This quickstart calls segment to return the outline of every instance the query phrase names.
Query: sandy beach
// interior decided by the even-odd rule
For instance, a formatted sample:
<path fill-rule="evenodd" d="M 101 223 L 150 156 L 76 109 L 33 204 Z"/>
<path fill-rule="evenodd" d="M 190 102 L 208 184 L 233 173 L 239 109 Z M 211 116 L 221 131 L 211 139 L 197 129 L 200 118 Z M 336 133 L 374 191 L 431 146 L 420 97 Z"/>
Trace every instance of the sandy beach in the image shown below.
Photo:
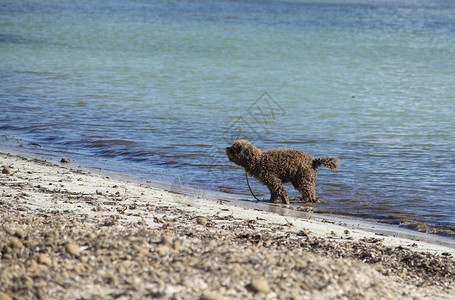
<path fill-rule="evenodd" d="M 44 161 L 27 155 L 9 154 L 2 150 L 0 154 L 1 175 L 0 220 L 0 299 L 141 299 L 150 298 L 173 299 L 454 299 L 455 247 L 449 242 L 423 234 L 401 232 L 375 224 L 343 222 L 309 213 L 307 218 L 298 217 L 245 207 L 224 199 L 203 199 L 153 185 L 91 171 L 68 162 Z"/>

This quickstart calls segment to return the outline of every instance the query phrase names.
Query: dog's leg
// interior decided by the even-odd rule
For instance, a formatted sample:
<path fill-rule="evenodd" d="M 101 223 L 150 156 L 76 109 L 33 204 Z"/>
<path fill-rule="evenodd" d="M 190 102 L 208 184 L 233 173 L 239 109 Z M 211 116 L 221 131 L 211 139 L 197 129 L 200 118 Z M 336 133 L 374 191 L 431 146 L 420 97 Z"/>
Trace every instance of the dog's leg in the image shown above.
<path fill-rule="evenodd" d="M 270 201 L 274 203 L 279 199 L 277 198 L 281 198 L 284 204 L 289 204 L 289 199 L 287 193 L 281 180 L 277 177 L 270 175 L 268 176 L 267 176 L 266 180 L 262 180 L 263 183 L 269 188 L 271 195 Z"/>
<path fill-rule="evenodd" d="M 301 193 L 302 197 L 302 201 L 313 202 L 319 202 L 319 201 L 316 195 L 315 187 L 315 183 L 308 181 L 303 180 L 296 182 L 292 182 L 293 186 Z"/>
<path fill-rule="evenodd" d="M 271 193 L 270 202 L 275 203 L 276 203 L 279 197 L 278 194 L 269 187 L 270 193 Z"/>

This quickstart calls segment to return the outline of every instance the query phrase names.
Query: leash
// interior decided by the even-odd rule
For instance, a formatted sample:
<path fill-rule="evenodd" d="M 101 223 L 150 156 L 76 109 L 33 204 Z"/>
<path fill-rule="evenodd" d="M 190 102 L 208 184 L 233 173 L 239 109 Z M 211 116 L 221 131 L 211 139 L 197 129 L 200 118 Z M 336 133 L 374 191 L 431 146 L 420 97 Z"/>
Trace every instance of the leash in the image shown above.
<path fill-rule="evenodd" d="M 246 171 L 245 173 L 246 181 L 251 194 L 252 194 L 252 195 L 256 201 L 260 201 L 254 194 L 250 186 L 248 176 Z"/>

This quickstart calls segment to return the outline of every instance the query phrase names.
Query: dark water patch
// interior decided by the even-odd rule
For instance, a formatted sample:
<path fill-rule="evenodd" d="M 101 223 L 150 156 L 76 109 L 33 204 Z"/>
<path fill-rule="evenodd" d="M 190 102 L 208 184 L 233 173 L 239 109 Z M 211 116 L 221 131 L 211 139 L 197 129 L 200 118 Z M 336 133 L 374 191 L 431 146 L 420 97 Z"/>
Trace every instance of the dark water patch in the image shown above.
<path fill-rule="evenodd" d="M 47 136 L 49 137 L 45 137 L 44 140 L 50 142 L 58 141 L 60 138 L 59 136 Z"/>
<path fill-rule="evenodd" d="M 23 129 L 21 127 L 8 124 L 3 124 L 5 125 L 0 125 L 0 130 L 6 130 L 4 131 L 8 130 L 15 131 Z"/>
<path fill-rule="evenodd" d="M 113 139 L 115 140 L 98 140 L 90 141 L 90 143 L 91 147 L 100 148 L 107 148 L 119 146 L 130 146 L 136 144 L 132 141 L 128 140 L 117 140 Z"/>
<path fill-rule="evenodd" d="M 12 34 L 10 34 L 0 33 L 0 43 L 12 43 L 17 44 L 28 43 L 28 40 L 18 35 Z"/>

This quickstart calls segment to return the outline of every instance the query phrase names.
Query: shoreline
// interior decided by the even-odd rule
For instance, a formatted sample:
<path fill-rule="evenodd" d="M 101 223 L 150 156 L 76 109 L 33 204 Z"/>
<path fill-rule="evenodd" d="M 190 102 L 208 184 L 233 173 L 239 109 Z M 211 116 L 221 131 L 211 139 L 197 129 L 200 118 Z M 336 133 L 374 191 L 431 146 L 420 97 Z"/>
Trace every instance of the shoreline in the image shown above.
<path fill-rule="evenodd" d="M 138 182 L 127 176 L 97 172 L 70 164 L 48 162 L 18 153 L 8 154 L 0 150 L 0 165 L 9 167 L 12 174 L 0 174 L 2 190 L 0 208 L 3 230 L 0 236 L 0 292 L 12 298 L 66 298 L 95 297 L 112 298 L 123 293 L 130 298 L 141 298 L 149 296 L 214 299 L 336 298 L 369 297 L 395 298 L 398 292 L 402 298 L 430 297 L 436 299 L 448 299 L 454 296 L 455 247 L 451 240 L 408 230 L 394 231 L 393 227 L 363 221 L 289 210 L 282 206 L 263 205 L 264 209 L 253 208 L 244 203 L 205 192 L 199 198 L 174 191 L 171 186 L 161 188 L 149 182 Z"/>
<path fill-rule="evenodd" d="M 375 214 L 359 215 L 348 213 L 344 210 L 338 211 L 333 208 L 329 210 L 320 209 L 319 205 L 315 207 L 302 205 L 301 201 L 290 206 L 284 206 L 280 204 L 272 204 L 265 198 L 260 201 L 254 201 L 249 192 L 237 193 L 230 190 L 226 191 L 203 188 L 196 184 L 192 185 L 187 179 L 174 169 L 151 168 L 146 172 L 137 166 L 132 167 L 128 162 L 111 160 L 104 158 L 95 158 L 75 152 L 62 151 L 52 152 L 48 149 L 43 150 L 30 148 L 21 149 L 20 143 L 16 141 L 3 146 L 0 152 L 10 153 L 14 155 L 57 162 L 63 157 L 68 156 L 73 161 L 72 165 L 92 173 L 117 179 L 123 181 L 127 181 L 173 192 L 178 192 L 195 197 L 208 198 L 212 200 L 220 198 L 225 198 L 239 206 L 250 209 L 258 209 L 268 211 L 278 211 L 283 215 L 289 214 L 305 218 L 305 211 L 314 212 L 315 215 L 324 217 L 340 222 L 344 221 L 365 224 L 373 230 L 377 227 L 385 228 L 386 232 L 397 232 L 413 239 L 435 240 L 435 236 L 438 243 L 447 243 L 455 248 L 455 235 L 451 227 L 441 227 L 434 223 L 426 223 L 422 219 L 409 218 L 403 215 L 392 219 L 382 218 Z M 370 224 L 378 224 L 376 226 Z"/>
<path fill-rule="evenodd" d="M 191 186 L 183 185 L 179 182 L 169 182 L 144 179 L 128 173 L 128 174 L 112 171 L 113 165 L 109 165 L 110 170 L 105 170 L 99 167 L 90 167 L 72 162 L 69 164 L 59 162 L 60 158 L 48 154 L 43 156 L 27 152 L 23 152 L 13 149 L 0 149 L 0 156 L 5 154 L 10 156 L 22 158 L 39 162 L 44 162 L 73 171 L 80 172 L 117 181 L 162 191 L 173 194 L 180 198 L 190 198 L 207 200 L 213 202 L 218 202 L 252 211 L 262 211 L 273 215 L 276 214 L 286 218 L 290 217 L 309 221 L 311 219 L 318 222 L 338 224 L 338 225 L 362 232 L 361 238 L 369 233 L 379 236 L 388 236 L 394 238 L 400 238 L 405 240 L 420 241 L 432 245 L 438 245 L 447 246 L 448 249 L 442 247 L 439 252 L 450 251 L 451 248 L 455 249 L 455 240 L 453 237 L 419 231 L 396 225 L 385 223 L 378 220 L 372 219 L 359 218 L 352 216 L 313 212 L 312 208 L 302 210 L 298 207 L 280 204 L 282 203 L 273 204 L 265 200 L 260 202 L 250 199 L 238 199 L 239 195 L 217 191 L 213 191 Z M 422 248 L 426 250 L 432 251 L 432 246 Z M 317 232 L 319 234 L 329 234 L 323 231 Z M 396 243 L 392 241 L 392 246 Z"/>

